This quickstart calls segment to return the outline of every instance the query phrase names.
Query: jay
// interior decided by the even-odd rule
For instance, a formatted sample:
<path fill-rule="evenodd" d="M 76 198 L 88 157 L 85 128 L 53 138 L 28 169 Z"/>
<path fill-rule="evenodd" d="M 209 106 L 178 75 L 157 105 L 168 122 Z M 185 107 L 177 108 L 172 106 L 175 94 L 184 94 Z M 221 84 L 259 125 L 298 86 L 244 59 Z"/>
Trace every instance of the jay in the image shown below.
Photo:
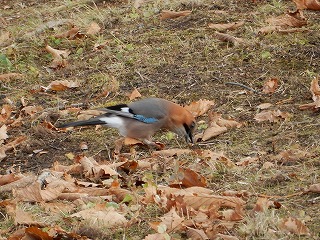
<path fill-rule="evenodd" d="M 188 110 L 177 104 L 167 100 L 159 98 L 148 98 L 127 104 L 121 104 L 104 108 L 99 110 L 106 112 L 99 116 L 87 120 L 68 123 L 59 126 L 59 128 L 63 128 L 80 126 L 99 125 L 103 125 L 109 127 L 118 129 L 120 134 L 125 137 L 137 139 L 149 145 L 155 145 L 151 140 L 152 135 L 157 131 L 161 129 L 166 129 L 175 133 L 184 138 L 188 142 L 193 143 L 193 133 L 195 126 L 195 118 Z"/>

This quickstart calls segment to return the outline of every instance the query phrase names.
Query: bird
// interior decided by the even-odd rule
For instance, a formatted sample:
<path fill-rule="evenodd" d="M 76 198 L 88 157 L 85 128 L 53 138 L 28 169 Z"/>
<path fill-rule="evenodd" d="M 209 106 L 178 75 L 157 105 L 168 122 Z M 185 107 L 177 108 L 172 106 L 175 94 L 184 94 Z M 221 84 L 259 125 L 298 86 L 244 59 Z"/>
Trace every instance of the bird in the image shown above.
<path fill-rule="evenodd" d="M 120 104 L 100 109 L 98 110 L 105 112 L 101 115 L 87 120 L 67 123 L 61 125 L 57 128 L 64 128 L 95 125 L 102 125 L 107 127 L 116 128 L 123 137 L 126 137 L 136 139 L 148 145 L 154 145 L 154 143 L 151 139 L 154 134 L 158 131 L 164 129 L 171 131 L 184 138 L 187 143 L 193 143 L 193 133 L 195 129 L 196 123 L 194 116 L 185 108 L 173 102 L 160 98 L 147 98 L 126 104 Z"/>

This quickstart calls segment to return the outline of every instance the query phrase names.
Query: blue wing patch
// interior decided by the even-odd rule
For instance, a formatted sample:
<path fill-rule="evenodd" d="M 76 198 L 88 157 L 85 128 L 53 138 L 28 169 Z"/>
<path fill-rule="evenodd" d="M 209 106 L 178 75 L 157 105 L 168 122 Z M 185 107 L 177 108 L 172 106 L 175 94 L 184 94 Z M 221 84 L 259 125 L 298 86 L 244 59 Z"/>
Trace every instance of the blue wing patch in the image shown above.
<path fill-rule="evenodd" d="M 158 121 L 158 119 L 151 117 L 145 117 L 142 115 L 136 115 L 136 114 L 132 117 L 135 119 L 144 123 L 151 124 L 149 123 L 154 123 Z"/>

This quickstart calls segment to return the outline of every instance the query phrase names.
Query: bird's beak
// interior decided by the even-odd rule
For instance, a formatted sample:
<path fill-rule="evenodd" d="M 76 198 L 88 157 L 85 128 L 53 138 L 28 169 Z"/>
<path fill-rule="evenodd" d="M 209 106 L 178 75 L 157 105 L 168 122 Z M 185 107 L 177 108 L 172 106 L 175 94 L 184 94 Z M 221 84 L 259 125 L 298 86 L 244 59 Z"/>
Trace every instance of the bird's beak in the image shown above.
<path fill-rule="evenodd" d="M 192 131 L 188 131 L 185 136 L 185 139 L 187 143 L 194 143 Z"/>

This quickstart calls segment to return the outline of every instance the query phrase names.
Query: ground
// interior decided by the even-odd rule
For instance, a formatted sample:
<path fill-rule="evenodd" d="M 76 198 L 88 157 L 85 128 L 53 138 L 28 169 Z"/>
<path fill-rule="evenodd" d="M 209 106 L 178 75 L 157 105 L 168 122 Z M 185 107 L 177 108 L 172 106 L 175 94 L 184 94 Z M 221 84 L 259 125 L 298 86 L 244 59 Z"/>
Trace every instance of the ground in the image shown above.
<path fill-rule="evenodd" d="M 62 115 L 61 110 L 71 107 L 78 107 L 82 110 L 98 108 L 129 101 L 128 94 L 135 88 L 145 97 L 160 97 L 185 105 L 200 99 L 215 100 L 214 110 L 226 118 L 231 118 L 243 123 L 243 127 L 232 129 L 204 143 L 196 143 L 193 148 L 222 152 L 235 162 L 247 156 L 260 156 L 259 163 L 240 170 L 221 169 L 215 173 L 207 169 L 196 169 L 207 179 L 209 188 L 219 192 L 226 190 L 248 190 L 259 194 L 286 196 L 319 182 L 320 141 L 319 136 L 319 112 L 299 110 L 299 105 L 312 102 L 312 95 L 309 89 L 312 79 L 319 74 L 320 64 L 320 24 L 319 11 L 304 10 L 304 16 L 309 20 L 305 30 L 286 34 L 277 32 L 259 35 L 258 29 L 267 25 L 265 20 L 272 16 L 278 16 L 296 8 L 294 2 L 289 0 L 225 1 L 190 0 L 174 1 L 148 1 L 136 10 L 129 1 L 30 1 L 5 0 L 1 5 L 0 32 L 9 31 L 11 35 L 8 41 L 0 45 L 1 53 L 9 59 L 10 63 L 0 62 L 0 73 L 18 72 L 24 77 L 1 82 L 1 104 L 7 104 L 9 98 L 15 108 L 13 115 L 17 117 L 23 107 L 21 97 L 28 105 L 42 106 L 43 110 L 32 116 L 24 116 L 20 127 L 9 129 L 8 135 L 13 139 L 21 135 L 27 136 L 27 140 L 10 152 L 0 163 L 2 175 L 9 168 L 20 168 L 22 173 L 29 172 L 40 173 L 43 169 L 51 167 L 54 162 L 72 163 L 65 155 L 71 152 L 75 155 L 84 153 L 79 147 L 79 142 L 86 142 L 88 146 L 85 154 L 98 160 L 110 160 L 115 140 L 119 137 L 116 131 L 109 129 L 77 129 L 67 132 L 52 131 L 41 124 L 47 120 L 56 125 L 76 119 L 77 113 Z M 278 199 L 290 215 L 297 217 L 308 216 L 307 225 L 312 233 L 311 239 L 319 239 L 319 201 L 309 202 L 317 194 Z M 224 23 L 245 20 L 245 25 L 227 33 L 246 40 L 245 44 L 233 44 L 218 40 L 215 36 L 215 30 L 207 27 L 211 23 Z M 259 111 L 256 106 L 266 102 L 273 103 L 273 108 L 290 113 L 291 118 L 273 123 L 255 121 L 254 117 Z M 84 32 L 93 20 L 103 29 L 97 34 L 74 40 L 55 38 L 56 34 L 68 30 L 72 24 L 78 27 Z M 292 163 L 278 163 L 273 169 L 261 170 L 263 163 L 285 150 L 301 151 L 308 153 Z M 49 68 L 53 57 L 44 50 L 47 44 L 54 48 L 71 50 L 67 66 L 59 69 Z M 226 82 L 237 82 L 261 92 L 264 83 L 271 78 L 278 78 L 279 86 L 273 94 L 257 94 L 236 85 L 227 85 Z M 63 91 L 38 91 L 43 86 L 48 86 L 53 80 L 66 80 L 79 82 L 80 87 Z M 165 143 L 166 148 L 188 148 L 179 138 L 169 139 L 165 132 L 159 132 L 154 139 Z M 178 19 L 159 20 L 160 10 L 192 10 L 192 14 Z M 196 159 L 177 158 L 187 166 L 194 166 Z M 66 24 L 56 24 L 52 27 L 43 27 L 46 22 L 64 20 Z M 94 43 L 107 42 L 102 50 L 94 50 Z M 148 156 L 149 150 L 139 149 L 140 155 Z M 208 121 L 207 115 L 198 118 L 197 122 Z M 34 154 L 37 149 L 42 149 L 46 154 Z M 160 172 L 159 179 L 164 179 Z M 104 90 L 110 92 L 103 95 Z M 258 237 L 250 239 L 264 239 Z"/>

